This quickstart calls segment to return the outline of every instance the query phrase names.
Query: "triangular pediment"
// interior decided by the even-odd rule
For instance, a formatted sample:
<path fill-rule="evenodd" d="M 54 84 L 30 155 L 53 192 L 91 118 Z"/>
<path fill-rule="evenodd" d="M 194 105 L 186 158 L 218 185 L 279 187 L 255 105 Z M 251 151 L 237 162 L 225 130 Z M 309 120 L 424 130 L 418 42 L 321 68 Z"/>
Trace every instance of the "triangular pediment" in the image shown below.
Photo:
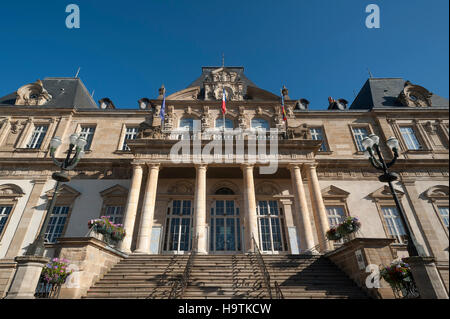
<path fill-rule="evenodd" d="M 100 192 L 100 195 L 103 197 L 122 196 L 127 196 L 128 194 L 128 189 L 118 184 L 117 184 L 113 186 Z"/>
<path fill-rule="evenodd" d="M 442 199 L 449 199 L 449 187 L 445 185 L 438 185 L 430 188 L 425 192 L 425 197 L 427 197 L 429 199 L 435 199 L 433 200 Z"/>
<path fill-rule="evenodd" d="M 323 189 L 322 189 L 321 193 L 323 198 L 346 198 L 348 197 L 350 193 L 333 185 L 331 185 L 327 187 Z"/>
<path fill-rule="evenodd" d="M 64 184 L 58 188 L 57 193 L 58 197 L 70 197 L 74 198 L 78 197 L 81 193 L 66 184 Z M 54 194 L 54 189 L 52 188 L 45 193 L 47 197 L 51 198 Z"/>
<path fill-rule="evenodd" d="M 369 194 L 369 197 L 376 199 L 392 199 L 392 194 L 390 190 L 389 186 L 386 185 Z M 395 189 L 396 193 L 399 197 L 402 197 L 404 194 L 405 193 L 397 189 L 396 190 Z"/>

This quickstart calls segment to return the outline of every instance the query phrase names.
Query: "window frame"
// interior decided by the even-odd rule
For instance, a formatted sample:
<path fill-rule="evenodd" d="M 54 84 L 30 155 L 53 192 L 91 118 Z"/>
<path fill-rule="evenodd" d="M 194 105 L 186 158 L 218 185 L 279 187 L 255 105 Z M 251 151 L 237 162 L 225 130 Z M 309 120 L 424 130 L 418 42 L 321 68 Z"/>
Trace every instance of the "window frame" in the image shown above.
<path fill-rule="evenodd" d="M 399 128 L 400 136 L 402 140 L 405 151 L 413 152 L 426 150 L 426 148 L 425 144 L 418 131 L 413 124 L 408 125 L 406 124 L 399 124 Z M 406 141 L 405 137 L 402 132 L 402 128 L 410 128 L 412 131 L 413 135 L 419 146 L 419 148 L 417 149 L 411 149 L 408 147 L 408 143 Z"/>
<path fill-rule="evenodd" d="M 92 134 L 89 135 L 92 136 L 92 137 L 90 141 L 86 138 L 87 142 L 84 149 L 85 152 L 92 152 L 93 150 L 93 144 L 95 135 L 97 131 L 97 124 L 81 123 L 83 124 L 79 124 L 79 129 L 78 127 L 77 132 L 80 136 L 85 132 L 82 132 L 83 128 L 93 128 L 94 130 Z"/>
<path fill-rule="evenodd" d="M 37 123 L 32 123 L 32 126 L 29 134 L 26 140 L 25 148 L 28 150 L 42 150 L 45 143 L 46 137 L 48 136 L 50 129 L 50 124 L 48 123 L 43 123 L 35 122 Z M 34 137 L 35 132 L 37 127 L 46 127 L 46 129 L 43 136 L 42 137 L 39 147 L 30 147 L 30 144 Z"/>
<path fill-rule="evenodd" d="M 309 129 L 311 136 L 312 139 L 315 140 L 312 137 L 313 135 L 311 131 L 311 130 L 315 129 L 319 129 L 321 130 L 322 140 L 322 144 L 318 152 L 322 154 L 327 154 L 331 153 L 331 149 L 330 149 L 327 137 L 324 126 L 310 126 Z M 321 149 L 324 148 L 324 150 Z"/>
<path fill-rule="evenodd" d="M 134 138 L 130 140 L 132 140 L 136 139 L 138 138 L 139 128 L 138 126 L 126 125 L 125 124 L 124 132 L 123 136 L 121 140 L 121 146 L 119 150 L 123 152 L 130 152 L 130 149 L 126 143 L 127 139 L 128 141 L 129 139 L 126 138 L 127 136 L 129 128 L 130 129 L 135 129 Z"/>
<path fill-rule="evenodd" d="M 63 206 L 68 207 L 68 211 L 64 227 L 59 238 L 63 238 L 65 236 L 71 217 L 73 209 L 76 199 L 82 194 L 77 191 L 71 187 L 66 184 L 62 184 L 64 185 L 60 186 L 57 192 L 57 197 L 55 203 L 55 207 L 61 207 Z M 54 191 L 53 188 L 46 192 L 47 200 L 48 203 L 45 211 L 48 211 L 50 203 L 54 195 Z M 39 227 L 40 230 L 43 226 L 43 220 Z M 50 244 L 56 244 L 57 242 L 53 243 L 47 243 Z M 47 229 L 44 231 L 47 232 Z M 53 212 L 50 213 L 53 214 Z"/>
<path fill-rule="evenodd" d="M 359 124 L 351 123 L 353 124 L 349 124 L 349 126 L 355 149 L 356 150 L 355 154 L 364 154 L 364 150 L 360 150 L 358 144 L 357 139 L 355 134 L 354 129 L 366 129 L 367 133 L 367 137 L 368 136 L 374 133 L 373 132 L 371 125 L 369 123 Z"/>
<path fill-rule="evenodd" d="M 448 238 L 449 236 L 449 228 L 445 224 L 439 210 L 440 207 L 449 207 L 449 197 L 448 193 L 449 187 L 446 185 L 435 185 L 424 192 L 424 197 L 430 202 L 433 207 L 433 209 Z"/>
<path fill-rule="evenodd" d="M 394 239 L 395 243 L 393 244 L 402 245 L 407 245 L 407 241 L 406 243 L 405 240 L 407 238 L 401 238 L 403 237 L 407 237 L 407 234 L 406 229 L 407 225 L 404 225 L 403 221 L 400 216 L 401 212 L 400 212 L 395 204 L 395 202 L 392 204 L 386 202 L 381 204 L 379 209 L 381 216 L 383 225 L 387 238 Z M 385 207 L 386 208 L 394 208 L 395 210 L 398 214 L 398 219 L 397 219 L 401 225 L 402 225 L 405 232 L 405 234 L 401 235 L 391 235 L 389 229 L 384 212 Z"/>
<path fill-rule="evenodd" d="M 13 184 L 0 184 L 0 190 L 7 189 L 11 190 L 8 192 L 0 192 L 0 206 L 10 206 L 12 207 L 4 226 L 2 231 L 0 233 L 0 241 L 2 240 L 7 230 L 12 217 L 15 212 L 15 209 L 20 198 L 25 195 L 21 188 L 17 185 Z"/>
<path fill-rule="evenodd" d="M 256 212 L 258 232 L 257 237 L 258 235 L 260 249 L 263 254 L 289 254 L 289 244 L 288 231 L 286 223 L 286 217 L 283 204 L 278 198 L 267 196 L 258 196 L 256 200 Z M 275 218 L 273 217 L 278 218 L 280 226 L 281 250 L 274 250 L 272 228 L 269 228 L 271 235 L 272 233 L 271 244 L 271 250 L 263 250 L 261 227 L 260 220 L 262 218 L 269 220 L 271 226 L 271 218 Z M 278 215 L 270 215 L 270 208 L 269 201 L 277 202 Z M 260 214 L 260 202 L 267 202 L 268 214 L 266 215 Z"/>

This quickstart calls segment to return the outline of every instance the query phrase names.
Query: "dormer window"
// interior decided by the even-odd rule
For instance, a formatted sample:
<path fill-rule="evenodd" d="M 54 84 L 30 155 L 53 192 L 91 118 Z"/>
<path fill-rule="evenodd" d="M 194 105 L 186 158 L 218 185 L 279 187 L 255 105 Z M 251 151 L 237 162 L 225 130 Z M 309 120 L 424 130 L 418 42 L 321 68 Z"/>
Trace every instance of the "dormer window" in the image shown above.
<path fill-rule="evenodd" d="M 99 104 L 101 109 L 115 109 L 115 106 L 112 101 L 108 98 L 104 98 L 100 100 L 99 99 Z"/>

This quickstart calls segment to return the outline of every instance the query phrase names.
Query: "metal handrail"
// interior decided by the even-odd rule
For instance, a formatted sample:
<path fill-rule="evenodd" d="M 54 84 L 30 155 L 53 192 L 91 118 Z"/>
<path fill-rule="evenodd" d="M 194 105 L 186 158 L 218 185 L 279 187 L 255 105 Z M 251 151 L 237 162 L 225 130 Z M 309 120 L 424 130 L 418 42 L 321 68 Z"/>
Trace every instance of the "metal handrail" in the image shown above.
<path fill-rule="evenodd" d="M 274 282 L 274 287 L 275 291 L 276 299 L 284 299 L 284 296 L 279 285 L 277 281 Z"/>
<path fill-rule="evenodd" d="M 252 239 L 254 247 L 253 251 L 256 255 L 259 264 L 260 270 L 263 276 L 264 281 L 266 285 L 267 290 L 270 299 L 274 299 L 272 297 L 272 293 L 270 281 L 270 275 L 268 271 L 262 256 L 261 252 L 257 243 L 252 233 Z"/>
<path fill-rule="evenodd" d="M 193 263 L 194 256 L 195 256 L 197 252 L 197 247 L 198 235 L 197 235 L 192 243 L 192 248 L 182 276 L 179 280 L 175 281 L 173 285 L 170 293 L 168 299 L 173 299 L 182 298 L 184 293 L 184 291 L 188 284 Z"/>

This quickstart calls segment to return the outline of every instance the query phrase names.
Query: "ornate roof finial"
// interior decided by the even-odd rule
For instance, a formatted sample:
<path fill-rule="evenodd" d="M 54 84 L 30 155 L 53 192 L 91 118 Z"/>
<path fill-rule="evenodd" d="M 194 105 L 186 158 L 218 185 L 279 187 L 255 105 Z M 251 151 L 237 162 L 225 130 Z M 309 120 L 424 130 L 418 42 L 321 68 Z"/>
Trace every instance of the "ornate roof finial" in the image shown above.
<path fill-rule="evenodd" d="M 281 91 L 283 96 L 285 100 L 290 100 L 290 97 L 288 95 L 288 90 L 284 84 Z"/>
<path fill-rule="evenodd" d="M 160 100 L 162 100 L 165 92 L 165 87 L 163 83 L 161 87 L 158 91 L 159 95 L 157 99 Z"/>

